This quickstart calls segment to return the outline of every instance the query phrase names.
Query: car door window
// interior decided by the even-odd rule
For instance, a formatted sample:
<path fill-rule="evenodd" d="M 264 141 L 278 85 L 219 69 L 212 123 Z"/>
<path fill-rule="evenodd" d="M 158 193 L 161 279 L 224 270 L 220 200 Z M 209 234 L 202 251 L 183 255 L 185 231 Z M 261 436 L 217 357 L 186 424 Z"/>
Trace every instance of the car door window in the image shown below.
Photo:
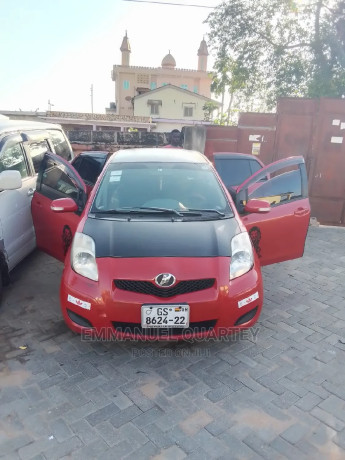
<path fill-rule="evenodd" d="M 38 190 L 44 195 L 51 199 L 67 197 L 77 200 L 79 195 L 79 190 L 76 184 L 67 173 L 66 168 L 63 164 L 55 162 L 51 158 L 47 158 L 41 178 L 37 185 Z"/>
<path fill-rule="evenodd" d="M 304 159 L 302 156 L 297 156 L 288 158 L 284 160 L 279 160 L 262 168 L 240 185 L 237 189 L 234 198 L 237 208 L 240 213 L 244 213 L 244 207 L 250 199 L 261 199 L 269 202 L 272 207 L 278 206 L 295 201 L 308 198 L 308 183 Z M 267 178 L 263 183 L 262 178 Z"/>
<path fill-rule="evenodd" d="M 249 191 L 248 198 L 251 199 L 260 199 L 268 201 L 273 206 L 280 205 L 293 200 L 302 198 L 302 184 L 300 170 L 297 169 L 277 175 L 270 180 L 259 185 L 257 188 L 253 187 L 253 189 Z"/>
<path fill-rule="evenodd" d="M 72 159 L 73 155 L 71 148 L 67 140 L 62 132 L 56 129 L 57 130 L 49 130 L 50 137 L 56 154 L 69 161 Z"/>
<path fill-rule="evenodd" d="M 49 147 L 47 140 L 43 140 L 39 142 L 34 142 L 30 143 L 29 148 L 29 153 L 32 160 L 35 172 L 37 174 L 39 170 L 44 157 L 45 153 L 50 150 Z"/>
<path fill-rule="evenodd" d="M 0 158 L 0 172 L 8 170 L 16 170 L 20 172 L 22 178 L 28 177 L 29 173 L 28 167 L 26 159 L 23 148 L 21 143 L 14 143 L 16 144 L 7 143 L 2 151 Z"/>

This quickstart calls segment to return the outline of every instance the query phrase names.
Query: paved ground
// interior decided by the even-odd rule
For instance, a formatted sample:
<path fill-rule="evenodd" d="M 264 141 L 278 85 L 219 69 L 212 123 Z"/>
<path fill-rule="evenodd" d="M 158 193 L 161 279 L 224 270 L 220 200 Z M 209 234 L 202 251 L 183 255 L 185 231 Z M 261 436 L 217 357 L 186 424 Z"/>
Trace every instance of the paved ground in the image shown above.
<path fill-rule="evenodd" d="M 261 320 L 253 330 L 225 341 L 194 343 L 117 343 L 83 342 L 65 327 L 60 314 L 58 298 L 59 281 L 62 265 L 42 253 L 35 253 L 15 271 L 12 285 L 6 290 L 0 314 L 0 457 L 7 459 L 131 459 L 291 459 L 345 459 L 345 228 L 310 227 L 305 258 L 269 267 L 264 269 L 266 299 Z"/>

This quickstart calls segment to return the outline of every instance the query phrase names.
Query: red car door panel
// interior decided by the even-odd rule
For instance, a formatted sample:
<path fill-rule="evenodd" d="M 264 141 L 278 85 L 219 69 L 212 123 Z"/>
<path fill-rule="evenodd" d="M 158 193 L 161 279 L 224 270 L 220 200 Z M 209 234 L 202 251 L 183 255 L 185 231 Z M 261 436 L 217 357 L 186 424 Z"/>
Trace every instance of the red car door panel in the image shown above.
<path fill-rule="evenodd" d="M 242 185 L 237 188 L 235 197 L 236 205 L 241 214 L 243 221 L 251 237 L 255 249 L 259 257 L 261 265 L 265 265 L 301 257 L 304 251 L 304 247 L 310 219 L 310 206 L 308 196 L 308 191 L 306 171 L 303 157 L 291 157 L 271 164 L 262 169 L 246 180 Z M 251 199 L 267 200 L 272 207 L 268 213 L 245 213 L 244 204 Z M 262 181 L 264 175 L 271 179 Z"/>
<path fill-rule="evenodd" d="M 86 195 L 86 186 L 74 168 L 65 160 L 52 154 L 47 153 L 42 164 L 38 177 L 36 190 L 33 197 L 31 207 L 36 236 L 37 245 L 40 249 L 59 260 L 63 261 L 80 219 L 80 213 L 85 203 Z M 79 212 L 65 212 L 59 213 L 52 211 L 51 206 L 53 199 L 69 197 L 75 200 L 79 207 Z"/>

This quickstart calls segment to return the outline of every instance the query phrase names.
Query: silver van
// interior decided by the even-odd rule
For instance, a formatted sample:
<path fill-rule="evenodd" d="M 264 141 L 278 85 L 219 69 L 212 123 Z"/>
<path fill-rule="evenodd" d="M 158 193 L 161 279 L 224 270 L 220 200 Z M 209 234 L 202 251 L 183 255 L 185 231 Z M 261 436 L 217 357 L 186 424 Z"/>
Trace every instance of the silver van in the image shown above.
<path fill-rule="evenodd" d="M 31 213 L 31 200 L 35 191 L 37 175 L 42 161 L 46 152 L 52 152 L 71 162 L 74 155 L 70 144 L 60 125 L 36 122 L 0 119 L 0 269 L 1 273 L 0 280 L 0 296 L 3 284 L 8 284 L 10 271 L 36 247 L 36 240 Z"/>

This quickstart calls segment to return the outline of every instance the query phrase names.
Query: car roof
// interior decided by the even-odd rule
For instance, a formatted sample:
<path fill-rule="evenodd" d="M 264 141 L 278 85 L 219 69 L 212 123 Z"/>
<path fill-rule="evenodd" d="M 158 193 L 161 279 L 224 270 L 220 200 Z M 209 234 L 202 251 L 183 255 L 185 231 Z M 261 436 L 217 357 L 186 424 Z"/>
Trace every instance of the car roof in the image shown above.
<path fill-rule="evenodd" d="M 185 149 L 163 148 L 136 148 L 134 149 L 125 149 L 115 152 L 110 159 L 110 163 L 129 162 L 157 162 L 180 163 L 203 163 L 208 164 L 210 163 L 206 156 L 199 152 Z"/>
<path fill-rule="evenodd" d="M 25 120 L 12 120 L 0 119 L 0 136 L 9 132 L 17 132 L 29 130 L 55 129 L 61 129 L 60 125 L 42 122 L 31 121 Z"/>
<path fill-rule="evenodd" d="M 246 154 L 238 152 L 214 152 L 213 157 L 219 159 L 217 158 L 235 159 L 233 158 L 240 159 L 244 159 L 253 160 L 253 159 L 259 162 L 260 162 L 260 160 L 251 154 Z"/>
<path fill-rule="evenodd" d="M 90 156 L 95 158 L 100 157 L 104 158 L 105 157 L 110 154 L 109 153 L 108 151 L 83 151 L 77 156 Z"/>

